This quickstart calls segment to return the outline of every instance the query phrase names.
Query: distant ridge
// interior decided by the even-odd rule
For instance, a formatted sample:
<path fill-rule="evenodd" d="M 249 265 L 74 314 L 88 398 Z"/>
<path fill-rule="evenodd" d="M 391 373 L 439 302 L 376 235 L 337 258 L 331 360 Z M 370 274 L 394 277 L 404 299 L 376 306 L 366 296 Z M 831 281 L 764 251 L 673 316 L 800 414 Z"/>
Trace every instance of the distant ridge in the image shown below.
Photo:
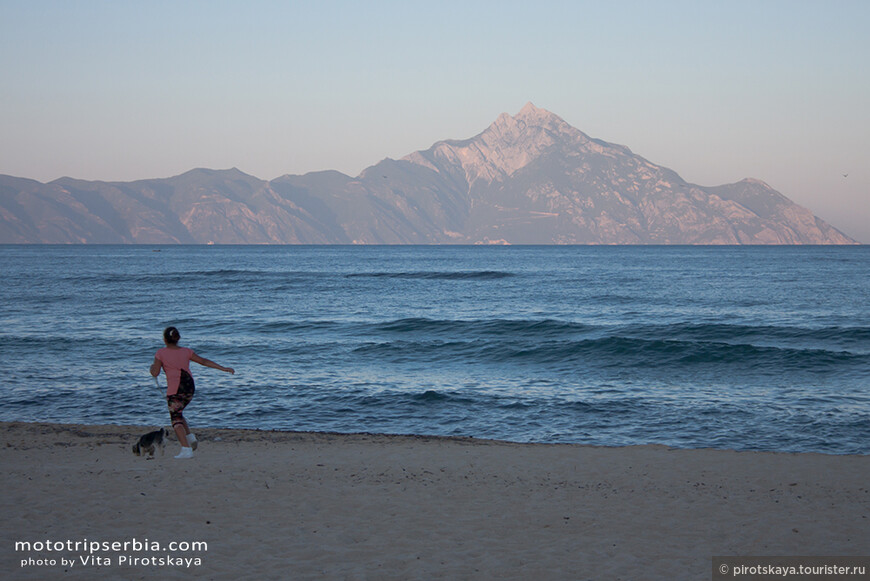
<path fill-rule="evenodd" d="M 353 177 L 334 171 L 284 176 L 267 182 L 236 170 L 195 169 L 175 177 L 127 182 L 86 181 L 64 178 L 46 184 L 22 178 L 0 175 L 0 243 L 121 243 L 318 244 L 854 244 L 858 243 L 761 181 L 750 179 L 711 188 L 689 183 L 672 170 L 651 163 L 622 146 L 593 139 L 550 112 L 527 103 L 515 117 L 505 113 L 481 133 L 467 140 L 446 140 L 398 160 L 386 159 Z"/>

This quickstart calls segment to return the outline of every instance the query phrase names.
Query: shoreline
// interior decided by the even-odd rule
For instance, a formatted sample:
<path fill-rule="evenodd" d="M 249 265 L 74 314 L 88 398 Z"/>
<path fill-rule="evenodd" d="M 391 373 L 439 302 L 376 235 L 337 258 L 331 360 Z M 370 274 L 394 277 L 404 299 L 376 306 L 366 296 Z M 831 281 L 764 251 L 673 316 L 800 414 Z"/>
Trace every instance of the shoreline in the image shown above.
<path fill-rule="evenodd" d="M 164 455 L 151 460 L 132 455 L 131 446 L 151 427 L 133 426 L 0 422 L 5 550 L 0 569 L 8 579 L 152 577 L 195 575 L 213 579 L 281 577 L 300 579 L 656 579 L 709 578 L 713 555 L 869 555 L 870 545 L 870 456 L 671 448 L 660 445 L 612 447 L 577 444 L 521 443 L 463 437 L 336 433 L 207 428 L 194 430 L 201 444 L 193 461 L 174 460 L 179 444 L 170 436 Z M 20 566 L 21 553 L 14 552 L 14 542 L 39 540 L 200 541 L 208 543 L 208 552 L 176 556 L 201 558 L 199 565 L 140 563 L 132 567 L 118 562 L 122 552 L 98 553 L 110 561 L 63 567 Z M 163 553 L 141 552 L 132 557 L 163 557 Z M 48 556 L 83 557 L 75 551 Z"/>
<path fill-rule="evenodd" d="M 551 442 L 533 441 L 527 442 L 503 439 L 472 436 L 381 432 L 342 432 L 322 430 L 297 430 L 266 428 L 225 427 L 219 428 L 194 426 L 194 432 L 197 436 L 201 433 L 207 437 L 221 437 L 221 433 L 238 435 L 245 434 L 263 435 L 267 434 L 293 436 L 356 437 L 421 440 L 437 440 L 461 442 L 484 445 L 489 444 L 511 445 L 515 446 L 570 447 L 613 450 L 640 448 L 659 449 L 676 452 L 686 452 L 701 451 L 746 454 L 797 455 L 816 455 L 828 457 L 870 457 L 870 450 L 866 453 L 839 453 L 820 451 L 800 451 L 703 447 L 682 447 L 661 443 L 615 444 L 598 444 L 575 442 Z M 39 426 L 45 428 L 54 428 L 80 432 L 90 428 L 109 434 L 118 429 L 116 436 L 136 437 L 160 427 L 153 424 L 105 424 L 65 423 L 46 421 L 8 421 L 0 420 L 0 433 L 10 427 Z M 174 433 L 170 433 L 168 444 L 178 446 Z M 171 426 L 164 426 L 171 431 Z"/>

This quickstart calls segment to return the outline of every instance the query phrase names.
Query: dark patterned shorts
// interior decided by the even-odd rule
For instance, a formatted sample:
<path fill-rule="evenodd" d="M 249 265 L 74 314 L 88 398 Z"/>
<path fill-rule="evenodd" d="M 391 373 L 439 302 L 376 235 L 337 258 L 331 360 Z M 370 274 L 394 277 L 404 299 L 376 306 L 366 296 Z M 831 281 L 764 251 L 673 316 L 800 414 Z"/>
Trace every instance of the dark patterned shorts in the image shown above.
<path fill-rule="evenodd" d="M 188 405 L 194 396 L 195 388 L 192 376 L 184 370 L 181 370 L 181 375 L 179 387 L 177 393 L 167 397 L 168 406 L 170 413 L 171 422 L 173 427 L 177 425 L 183 425 L 184 419 L 182 412 L 184 408 Z"/>

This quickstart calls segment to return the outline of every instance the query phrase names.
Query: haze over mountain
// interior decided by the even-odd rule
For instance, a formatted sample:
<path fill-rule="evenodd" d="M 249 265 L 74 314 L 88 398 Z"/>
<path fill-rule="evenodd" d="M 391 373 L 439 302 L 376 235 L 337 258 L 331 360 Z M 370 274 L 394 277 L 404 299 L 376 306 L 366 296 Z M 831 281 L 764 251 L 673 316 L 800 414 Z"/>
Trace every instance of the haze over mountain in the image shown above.
<path fill-rule="evenodd" d="M 638 157 L 626 147 L 591 138 L 552 113 L 528 104 L 515 116 L 503 114 L 483 132 L 471 139 L 442 141 L 398 160 L 386 159 L 353 177 L 335 171 L 283 176 L 267 182 L 239 171 L 196 169 L 172 178 L 110 183 L 62 178 L 47 184 L 10 176 L 0 176 L 0 243 L 132 243 L 423 244 L 434 243 L 589 244 L 855 244 L 854 240 L 760 181 L 752 179 L 712 188 L 688 183 L 675 172 Z"/>

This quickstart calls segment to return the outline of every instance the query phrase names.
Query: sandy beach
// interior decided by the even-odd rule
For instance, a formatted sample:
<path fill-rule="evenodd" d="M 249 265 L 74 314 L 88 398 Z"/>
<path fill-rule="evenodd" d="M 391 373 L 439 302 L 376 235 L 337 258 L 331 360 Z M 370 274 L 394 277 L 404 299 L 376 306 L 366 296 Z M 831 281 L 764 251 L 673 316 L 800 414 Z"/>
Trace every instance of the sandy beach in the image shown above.
<path fill-rule="evenodd" d="M 616 448 L 509 443 L 473 439 L 206 429 L 195 430 L 201 443 L 193 461 L 173 460 L 179 446 L 171 437 L 164 454 L 150 460 L 132 455 L 131 446 L 152 427 L 0 423 L 2 464 L 3 579 L 155 579 L 159 578 L 248 579 L 710 579 L 713 555 L 870 555 L 870 457 L 670 449 L 658 446 Z M 167 550 L 170 543 L 207 543 L 185 552 Z M 121 544 L 119 550 L 90 550 L 93 542 Z M 30 551 L 16 550 L 15 542 L 30 542 Z M 135 550 L 134 539 L 148 550 Z"/>

